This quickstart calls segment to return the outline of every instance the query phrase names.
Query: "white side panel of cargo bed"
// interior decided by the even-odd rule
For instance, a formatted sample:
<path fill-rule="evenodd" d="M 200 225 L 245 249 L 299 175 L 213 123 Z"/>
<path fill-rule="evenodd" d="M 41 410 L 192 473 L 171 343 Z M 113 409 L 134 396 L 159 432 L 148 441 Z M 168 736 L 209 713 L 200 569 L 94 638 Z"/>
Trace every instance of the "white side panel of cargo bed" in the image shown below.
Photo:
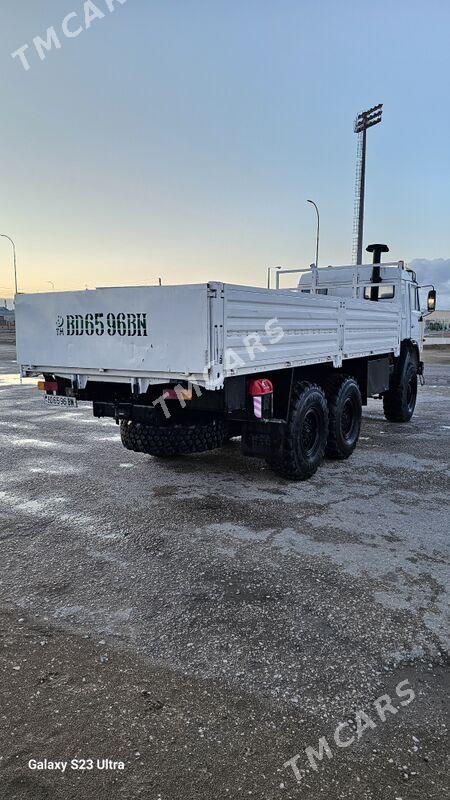
<path fill-rule="evenodd" d="M 379 354 L 393 352 L 398 353 L 400 344 L 401 307 L 396 303 L 385 301 L 356 300 L 345 298 L 345 321 L 343 355 L 344 359 L 361 355 Z"/>
<path fill-rule="evenodd" d="M 321 296 L 303 295 L 296 291 L 286 290 L 273 290 L 224 285 L 225 306 L 225 375 L 242 374 L 267 368 L 272 369 L 305 363 L 318 363 L 322 361 L 340 361 L 340 324 L 342 315 L 340 299 Z"/>
<path fill-rule="evenodd" d="M 127 287 L 98 289 L 90 291 L 26 295 L 20 293 L 16 298 L 16 318 L 18 362 L 23 367 L 48 367 L 52 373 L 88 374 L 110 372 L 114 375 L 136 375 L 169 378 L 173 376 L 202 375 L 209 358 L 209 301 L 207 284 L 160 287 Z"/>

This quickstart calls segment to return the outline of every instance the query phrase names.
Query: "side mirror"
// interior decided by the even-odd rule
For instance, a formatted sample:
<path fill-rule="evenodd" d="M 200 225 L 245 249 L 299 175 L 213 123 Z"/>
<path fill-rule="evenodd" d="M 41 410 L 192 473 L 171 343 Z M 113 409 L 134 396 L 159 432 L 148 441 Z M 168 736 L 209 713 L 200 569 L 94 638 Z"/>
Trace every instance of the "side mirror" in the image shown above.
<path fill-rule="evenodd" d="M 436 309 L 436 290 L 433 289 L 429 291 L 427 301 L 427 309 L 430 313 Z"/>

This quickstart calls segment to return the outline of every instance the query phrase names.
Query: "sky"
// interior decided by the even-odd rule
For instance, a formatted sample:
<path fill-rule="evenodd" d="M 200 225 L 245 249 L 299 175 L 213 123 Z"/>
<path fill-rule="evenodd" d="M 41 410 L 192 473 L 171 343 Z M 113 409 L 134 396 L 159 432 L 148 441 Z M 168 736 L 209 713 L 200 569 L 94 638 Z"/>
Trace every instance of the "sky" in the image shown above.
<path fill-rule="evenodd" d="M 450 308 L 450 149 L 449 144 L 450 2 L 443 0 L 211 0 L 0 0 L 1 130 L 0 232 L 12 235 L 17 247 L 20 291 L 62 290 L 109 285 L 198 282 L 216 280 L 265 285 L 267 266 L 305 267 L 315 259 L 315 214 L 307 199 L 315 199 L 321 212 L 320 264 L 351 263 L 356 144 L 352 121 L 359 111 L 384 102 L 383 123 L 368 132 L 365 244 L 378 240 L 390 245 L 392 260 L 416 261 L 423 284 L 433 275 Z M 12 297 L 13 285 L 10 244 L 0 238 L 0 296 Z M 42 44 L 52 26 L 57 38 L 48 52 Z"/>

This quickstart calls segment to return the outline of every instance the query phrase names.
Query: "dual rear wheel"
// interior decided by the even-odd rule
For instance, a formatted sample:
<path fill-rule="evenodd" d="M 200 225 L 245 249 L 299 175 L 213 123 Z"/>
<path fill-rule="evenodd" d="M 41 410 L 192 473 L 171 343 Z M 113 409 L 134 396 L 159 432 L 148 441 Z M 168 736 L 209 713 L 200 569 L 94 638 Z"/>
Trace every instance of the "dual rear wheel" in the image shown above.
<path fill-rule="evenodd" d="M 335 459 L 346 459 L 352 454 L 358 440 L 361 422 L 361 397 L 358 385 L 354 378 L 339 374 L 331 377 L 321 386 L 304 381 L 297 382 L 293 387 L 290 410 L 285 434 L 280 449 L 267 460 L 269 464 L 279 475 L 292 480 L 306 480 L 314 474 L 325 456 Z M 210 450 L 221 447 L 234 431 L 227 428 L 224 417 L 202 415 L 190 420 L 164 419 L 155 410 L 153 422 L 145 424 L 131 421 L 122 421 L 120 427 L 122 443 L 127 449 L 161 458 L 170 458 L 185 454 Z"/>
<path fill-rule="evenodd" d="M 306 480 L 315 473 L 325 456 L 332 459 L 346 459 L 351 455 L 357 444 L 360 432 L 362 411 L 362 400 L 358 383 L 353 377 L 337 373 L 328 377 L 321 386 L 307 381 L 298 381 L 293 387 L 285 435 L 277 452 L 270 456 L 268 462 L 275 472 L 290 480 Z M 181 421 L 176 419 L 165 420 L 155 411 L 153 420 L 148 424 L 127 421 L 121 422 L 121 435 L 124 446 L 131 450 L 150 454 L 160 458 L 167 458 L 190 453 L 211 450 L 222 446 L 231 436 L 241 433 L 228 425 L 224 417 L 213 415 L 202 415 Z M 394 372 L 389 389 L 383 396 L 384 413 L 388 420 L 399 422 L 409 421 L 414 411 L 417 395 L 417 365 L 409 354 L 400 367 Z"/>
<path fill-rule="evenodd" d="M 280 475 L 291 480 L 306 480 L 314 474 L 325 456 L 335 459 L 344 459 L 350 456 L 358 441 L 361 423 L 362 405 L 361 396 L 358 384 L 354 378 L 339 374 L 331 377 L 321 386 L 304 381 L 297 382 L 293 389 L 286 433 L 280 451 L 268 460 L 269 465 Z"/>

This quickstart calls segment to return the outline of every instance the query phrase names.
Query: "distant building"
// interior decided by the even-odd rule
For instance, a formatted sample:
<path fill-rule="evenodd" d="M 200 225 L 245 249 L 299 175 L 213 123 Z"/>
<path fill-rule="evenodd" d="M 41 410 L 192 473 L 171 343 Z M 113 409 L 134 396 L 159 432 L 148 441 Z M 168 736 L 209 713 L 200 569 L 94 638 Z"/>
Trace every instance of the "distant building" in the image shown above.
<path fill-rule="evenodd" d="M 426 317 L 425 329 L 427 333 L 450 333 L 450 310 L 436 310 Z"/>
<path fill-rule="evenodd" d="M 431 338 L 438 336 L 444 337 L 442 341 L 450 340 L 450 311 L 432 311 L 434 312 L 425 318 L 425 332 L 427 336 L 431 336 Z"/>
<path fill-rule="evenodd" d="M 0 325 L 4 325 L 8 324 L 8 326 L 15 324 L 15 313 L 13 309 L 10 309 L 5 305 L 0 306 Z"/>

